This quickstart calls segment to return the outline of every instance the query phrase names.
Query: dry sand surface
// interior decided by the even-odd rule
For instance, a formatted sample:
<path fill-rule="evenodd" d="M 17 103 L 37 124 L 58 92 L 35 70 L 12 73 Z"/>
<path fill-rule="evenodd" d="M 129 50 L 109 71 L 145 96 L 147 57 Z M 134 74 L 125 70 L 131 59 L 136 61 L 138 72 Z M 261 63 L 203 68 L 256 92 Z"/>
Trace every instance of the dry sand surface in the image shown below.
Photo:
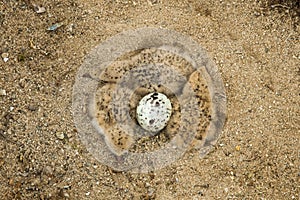
<path fill-rule="evenodd" d="M 0 199 L 299 199 L 300 183 L 300 170 L 299 166 L 300 152 L 300 105 L 299 80 L 300 74 L 299 3 L 282 4 L 278 1 L 271 5 L 257 1 L 227 0 L 206 1 L 202 0 L 150 0 L 146 1 L 134 0 L 123 1 L 95 0 L 37 1 L 1 0 L 0 6 Z M 222 133 L 214 149 L 203 159 L 199 159 L 197 151 L 190 150 L 179 160 L 167 167 L 147 174 L 135 174 L 115 171 L 99 163 L 86 149 L 81 143 L 72 116 L 72 88 L 75 81 L 76 73 L 88 52 L 108 38 L 125 30 L 135 29 L 139 27 L 159 27 L 175 30 L 194 39 L 206 50 L 219 69 L 226 88 L 227 100 L 227 120 Z M 55 23 L 62 25 L 54 31 L 46 30 Z"/>

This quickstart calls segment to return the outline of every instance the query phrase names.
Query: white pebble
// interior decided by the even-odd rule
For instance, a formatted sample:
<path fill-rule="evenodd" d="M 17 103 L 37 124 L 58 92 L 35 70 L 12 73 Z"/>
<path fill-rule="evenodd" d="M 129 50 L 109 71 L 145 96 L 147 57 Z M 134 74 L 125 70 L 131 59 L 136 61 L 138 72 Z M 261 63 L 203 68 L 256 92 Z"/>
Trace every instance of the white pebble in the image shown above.
<path fill-rule="evenodd" d="M 61 140 L 65 139 L 64 138 L 64 133 L 58 132 L 56 132 L 56 137 Z"/>
<path fill-rule="evenodd" d="M 8 56 L 9 58 L 9 54 L 7 53 L 2 53 L 1 56 L 2 57 L 4 62 L 7 62 L 9 60 Z"/>
<path fill-rule="evenodd" d="M 6 96 L 6 90 L 2 89 L 0 89 L 0 95 L 2 96 Z"/>

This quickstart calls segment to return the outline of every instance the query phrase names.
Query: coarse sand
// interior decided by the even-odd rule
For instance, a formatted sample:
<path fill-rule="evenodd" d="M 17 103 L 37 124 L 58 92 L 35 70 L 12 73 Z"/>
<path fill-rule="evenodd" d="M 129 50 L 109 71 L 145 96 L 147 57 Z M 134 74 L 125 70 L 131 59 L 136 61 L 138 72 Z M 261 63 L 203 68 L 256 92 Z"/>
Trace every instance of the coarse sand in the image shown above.
<path fill-rule="evenodd" d="M 0 199 L 180 199 L 299 199 L 300 183 L 300 85 L 299 1 L 285 4 L 280 1 L 265 2 L 256 0 L 218 0 L 214 1 L 194 0 L 66 0 L 39 1 L 35 0 L 1 0 L 0 5 L 0 191 Z M 90 51 L 108 38 L 123 31 L 143 27 L 158 27 L 174 30 L 190 37 L 205 49 L 218 68 L 225 86 L 227 98 L 227 119 L 221 135 L 212 151 L 201 160 L 196 150 L 190 150 L 174 163 L 160 170 L 144 174 L 118 172 L 98 162 L 79 140 L 72 114 L 72 91 L 77 71 Z"/>

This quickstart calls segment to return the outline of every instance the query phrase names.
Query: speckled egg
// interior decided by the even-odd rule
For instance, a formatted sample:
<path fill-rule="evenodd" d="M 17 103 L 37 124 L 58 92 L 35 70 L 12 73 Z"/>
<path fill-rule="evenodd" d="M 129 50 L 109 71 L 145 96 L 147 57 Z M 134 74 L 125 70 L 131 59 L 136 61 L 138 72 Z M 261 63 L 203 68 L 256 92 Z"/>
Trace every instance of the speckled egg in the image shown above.
<path fill-rule="evenodd" d="M 161 93 L 154 92 L 147 95 L 143 97 L 140 101 L 136 111 L 137 119 L 137 120 L 141 127 L 148 131 L 153 132 L 157 132 L 163 129 L 167 124 L 171 116 L 172 112 L 172 106 L 170 101 L 167 96 Z"/>

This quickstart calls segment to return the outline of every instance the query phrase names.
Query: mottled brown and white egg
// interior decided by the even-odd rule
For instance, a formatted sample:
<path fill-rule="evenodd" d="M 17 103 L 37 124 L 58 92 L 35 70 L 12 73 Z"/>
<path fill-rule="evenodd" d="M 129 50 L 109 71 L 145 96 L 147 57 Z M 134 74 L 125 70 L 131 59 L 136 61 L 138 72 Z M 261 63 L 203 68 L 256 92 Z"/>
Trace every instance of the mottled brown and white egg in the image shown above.
<path fill-rule="evenodd" d="M 172 105 L 170 101 L 167 96 L 161 93 L 155 92 L 147 95 L 142 98 L 139 103 L 136 110 L 137 120 L 141 127 L 148 131 L 153 132 L 157 132 L 163 129 L 167 124 L 171 116 L 172 112 Z"/>

